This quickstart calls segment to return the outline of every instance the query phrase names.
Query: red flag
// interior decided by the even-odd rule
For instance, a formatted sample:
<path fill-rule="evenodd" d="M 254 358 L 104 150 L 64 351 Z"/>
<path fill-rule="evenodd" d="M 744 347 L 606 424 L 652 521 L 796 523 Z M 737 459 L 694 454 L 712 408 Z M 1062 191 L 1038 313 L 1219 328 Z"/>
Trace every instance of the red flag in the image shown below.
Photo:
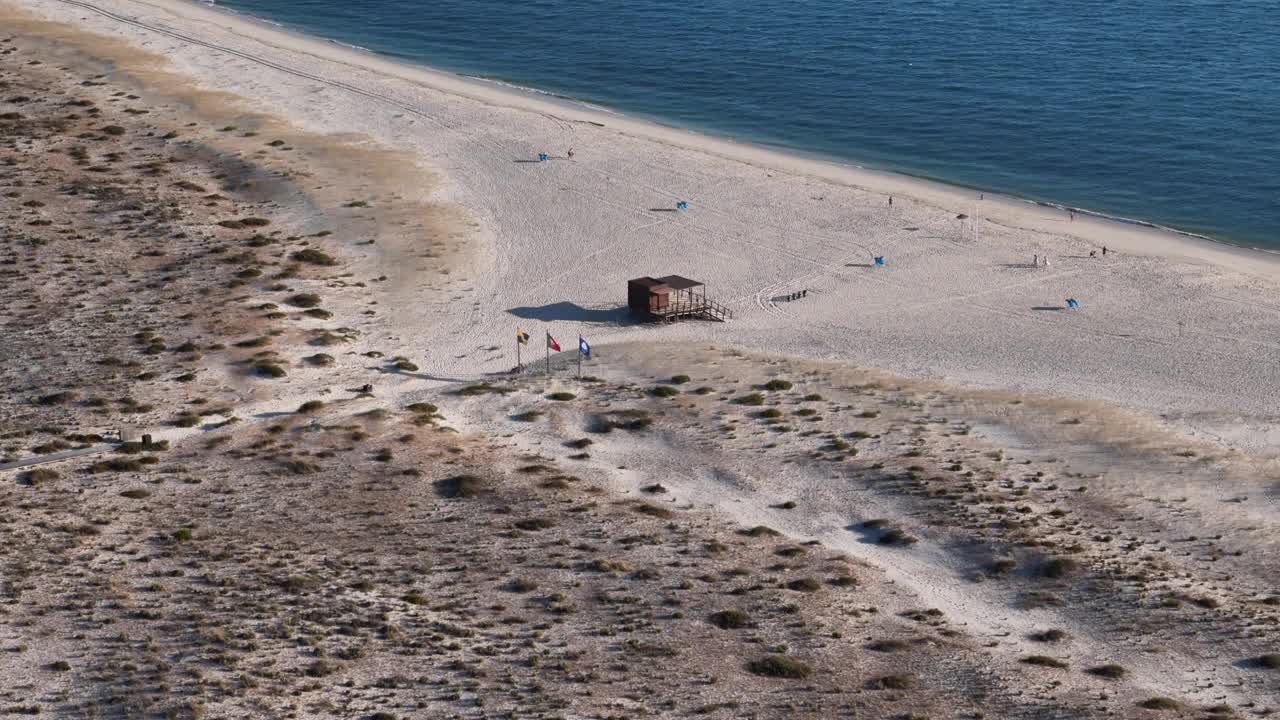
<path fill-rule="evenodd" d="M 551 335 L 548 332 L 546 336 L 547 342 L 547 347 L 557 352 L 561 351 L 561 348 Z"/>

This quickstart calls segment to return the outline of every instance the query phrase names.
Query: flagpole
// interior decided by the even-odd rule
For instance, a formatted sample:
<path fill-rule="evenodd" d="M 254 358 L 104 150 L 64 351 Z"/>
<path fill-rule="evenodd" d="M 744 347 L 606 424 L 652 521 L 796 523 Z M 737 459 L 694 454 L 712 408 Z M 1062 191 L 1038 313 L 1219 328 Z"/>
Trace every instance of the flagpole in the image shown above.
<path fill-rule="evenodd" d="M 546 361 L 545 372 L 549 377 L 550 371 L 549 363 L 550 345 L 550 337 L 548 332 L 547 335 L 547 339 L 545 343 L 544 342 L 546 353 Z"/>
<path fill-rule="evenodd" d="M 520 336 L 521 329 L 517 328 L 516 340 L 517 342 L 517 371 L 521 369 L 522 365 L 521 363 Z"/>
<path fill-rule="evenodd" d="M 579 335 L 578 361 L 578 372 L 577 374 L 579 379 L 581 378 L 582 368 L 582 337 L 583 336 Z"/>

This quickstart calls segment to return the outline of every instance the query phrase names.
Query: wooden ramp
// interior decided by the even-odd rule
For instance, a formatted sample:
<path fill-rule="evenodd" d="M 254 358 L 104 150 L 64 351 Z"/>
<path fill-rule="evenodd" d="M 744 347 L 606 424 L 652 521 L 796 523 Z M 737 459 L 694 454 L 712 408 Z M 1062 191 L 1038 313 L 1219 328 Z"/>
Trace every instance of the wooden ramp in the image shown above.
<path fill-rule="evenodd" d="M 650 312 L 667 323 L 682 319 L 703 319 L 724 322 L 733 318 L 733 312 L 727 307 L 713 300 L 701 297 L 697 297 L 691 300 L 681 300 L 673 302 L 665 308 Z"/>

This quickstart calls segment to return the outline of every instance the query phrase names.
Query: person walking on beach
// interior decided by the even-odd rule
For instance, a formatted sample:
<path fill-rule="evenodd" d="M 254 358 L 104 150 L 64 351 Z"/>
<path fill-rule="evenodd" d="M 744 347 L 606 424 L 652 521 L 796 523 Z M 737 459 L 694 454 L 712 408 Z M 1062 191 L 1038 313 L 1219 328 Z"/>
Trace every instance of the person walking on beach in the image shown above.
<path fill-rule="evenodd" d="M 1075 214 L 1073 210 L 1069 210 L 1070 220 L 1072 222 L 1074 222 Z"/>
<path fill-rule="evenodd" d="M 1105 257 L 1107 255 L 1108 251 L 1107 247 L 1103 245 L 1102 250 L 1102 255 Z"/>
<path fill-rule="evenodd" d="M 893 197 L 891 194 L 888 198 L 888 205 L 891 206 L 893 205 Z"/>
<path fill-rule="evenodd" d="M 567 151 L 567 156 L 571 161 L 574 157 L 575 153 L 572 147 L 570 147 Z"/>

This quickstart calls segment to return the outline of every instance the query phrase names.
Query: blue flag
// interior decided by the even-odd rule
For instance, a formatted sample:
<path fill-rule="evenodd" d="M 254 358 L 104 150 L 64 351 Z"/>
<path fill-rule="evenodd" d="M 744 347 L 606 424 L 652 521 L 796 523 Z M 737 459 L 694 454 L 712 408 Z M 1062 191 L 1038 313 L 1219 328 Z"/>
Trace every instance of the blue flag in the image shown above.
<path fill-rule="evenodd" d="M 589 343 L 583 338 L 579 335 L 579 350 L 580 354 L 584 357 L 589 358 L 591 350 Z"/>

